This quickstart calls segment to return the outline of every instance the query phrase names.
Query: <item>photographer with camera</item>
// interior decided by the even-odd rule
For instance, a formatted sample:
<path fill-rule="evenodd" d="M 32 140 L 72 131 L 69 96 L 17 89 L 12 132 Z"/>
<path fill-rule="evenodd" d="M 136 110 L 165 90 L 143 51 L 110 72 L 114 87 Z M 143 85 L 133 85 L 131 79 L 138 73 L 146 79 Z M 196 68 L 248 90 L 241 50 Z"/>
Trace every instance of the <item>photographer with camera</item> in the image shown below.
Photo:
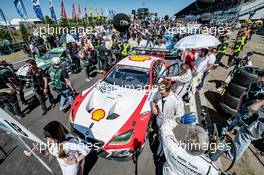
<path fill-rule="evenodd" d="M 259 81 L 255 83 L 251 83 L 246 91 L 241 95 L 239 103 L 237 107 L 237 113 L 233 116 L 232 123 L 228 126 L 228 130 L 231 131 L 238 125 L 242 125 L 239 130 L 239 134 L 234 138 L 236 153 L 236 157 L 237 161 L 248 147 L 252 141 L 262 139 L 264 136 L 264 71 L 258 73 Z M 234 151 L 230 150 L 228 153 L 228 158 L 231 159 L 234 157 Z"/>

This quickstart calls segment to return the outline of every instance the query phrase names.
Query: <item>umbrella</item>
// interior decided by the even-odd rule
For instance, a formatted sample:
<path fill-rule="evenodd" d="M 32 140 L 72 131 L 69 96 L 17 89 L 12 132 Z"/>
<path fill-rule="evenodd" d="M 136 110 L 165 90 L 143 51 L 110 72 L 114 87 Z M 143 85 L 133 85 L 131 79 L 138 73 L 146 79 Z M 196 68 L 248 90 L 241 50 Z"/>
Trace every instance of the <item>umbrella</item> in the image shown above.
<path fill-rule="evenodd" d="M 60 38 L 59 42 L 61 43 L 65 43 L 76 42 L 77 36 L 69 34 L 63 34 Z"/>
<path fill-rule="evenodd" d="M 199 34 L 195 35 L 191 35 L 183 38 L 175 44 L 175 47 L 180 49 L 191 48 L 200 48 L 215 47 L 222 43 L 218 40 L 218 39 L 211 35 L 202 34 Z"/>

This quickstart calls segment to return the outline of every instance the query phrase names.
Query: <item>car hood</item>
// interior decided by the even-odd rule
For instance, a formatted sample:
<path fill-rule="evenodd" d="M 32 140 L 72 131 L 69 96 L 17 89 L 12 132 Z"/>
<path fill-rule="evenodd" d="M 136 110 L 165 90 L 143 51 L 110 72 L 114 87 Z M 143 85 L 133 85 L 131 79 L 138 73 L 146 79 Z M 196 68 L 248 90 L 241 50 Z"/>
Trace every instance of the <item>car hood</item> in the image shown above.
<path fill-rule="evenodd" d="M 36 62 L 38 67 L 43 69 L 44 70 L 52 64 L 51 61 L 52 60 L 40 60 L 40 59 L 38 60 L 37 58 Z M 20 76 L 26 76 L 29 70 L 29 66 L 28 68 L 27 64 L 24 65 L 20 68 L 17 70 L 16 74 Z"/>
<path fill-rule="evenodd" d="M 52 60 L 51 59 L 45 60 L 37 59 L 36 62 L 38 67 L 44 69 L 47 67 L 52 64 Z"/>
<path fill-rule="evenodd" d="M 20 76 L 27 76 L 28 70 L 29 72 L 29 68 L 26 64 L 24 65 L 20 68 L 17 70 L 16 74 Z"/>
<path fill-rule="evenodd" d="M 79 107 L 75 115 L 74 124 L 75 129 L 76 129 L 82 133 L 85 133 L 85 137 L 95 138 L 96 139 L 104 142 L 105 144 L 109 142 L 111 138 L 115 135 L 131 116 L 140 103 L 143 98 L 146 94 L 146 90 L 134 90 L 126 88 L 118 87 L 108 84 L 104 82 L 101 82 L 92 89 L 82 102 Z M 97 109 L 103 109 L 105 112 L 105 117 L 98 121 L 92 120 L 92 113 Z M 110 119 L 107 117 L 114 113 L 120 115 L 114 119 Z"/>

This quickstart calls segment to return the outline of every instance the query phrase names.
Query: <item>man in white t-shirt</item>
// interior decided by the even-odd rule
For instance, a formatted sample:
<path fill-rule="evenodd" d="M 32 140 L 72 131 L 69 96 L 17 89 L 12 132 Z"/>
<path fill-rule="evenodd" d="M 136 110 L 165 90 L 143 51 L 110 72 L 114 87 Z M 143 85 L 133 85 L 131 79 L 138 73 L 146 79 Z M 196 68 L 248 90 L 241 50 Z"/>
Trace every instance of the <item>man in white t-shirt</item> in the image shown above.
<path fill-rule="evenodd" d="M 197 88 L 199 90 L 204 86 L 204 82 L 206 77 L 209 73 L 211 69 L 212 69 L 214 64 L 216 60 L 216 56 L 215 55 L 214 49 L 210 50 L 210 51 L 207 49 L 201 49 L 199 55 L 199 56 L 196 61 L 195 66 L 195 70 L 196 78 L 198 78 L 200 80 L 198 85 Z"/>

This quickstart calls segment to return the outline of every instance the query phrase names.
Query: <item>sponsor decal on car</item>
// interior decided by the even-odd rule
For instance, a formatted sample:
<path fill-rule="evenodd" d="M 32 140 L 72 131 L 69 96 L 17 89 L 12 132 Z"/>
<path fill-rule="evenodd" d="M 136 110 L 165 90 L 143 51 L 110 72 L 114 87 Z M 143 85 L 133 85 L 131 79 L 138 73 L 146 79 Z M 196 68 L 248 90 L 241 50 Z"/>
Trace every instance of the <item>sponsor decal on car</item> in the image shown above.
<path fill-rule="evenodd" d="M 137 61 L 142 62 L 148 60 L 152 59 L 151 58 L 147 56 L 143 56 L 135 55 L 136 56 L 131 56 L 130 55 L 129 60 L 133 61 Z"/>
<path fill-rule="evenodd" d="M 91 119 L 98 122 L 99 121 L 105 117 L 105 111 L 102 109 L 96 109 L 96 110 L 92 112 L 92 116 Z"/>

